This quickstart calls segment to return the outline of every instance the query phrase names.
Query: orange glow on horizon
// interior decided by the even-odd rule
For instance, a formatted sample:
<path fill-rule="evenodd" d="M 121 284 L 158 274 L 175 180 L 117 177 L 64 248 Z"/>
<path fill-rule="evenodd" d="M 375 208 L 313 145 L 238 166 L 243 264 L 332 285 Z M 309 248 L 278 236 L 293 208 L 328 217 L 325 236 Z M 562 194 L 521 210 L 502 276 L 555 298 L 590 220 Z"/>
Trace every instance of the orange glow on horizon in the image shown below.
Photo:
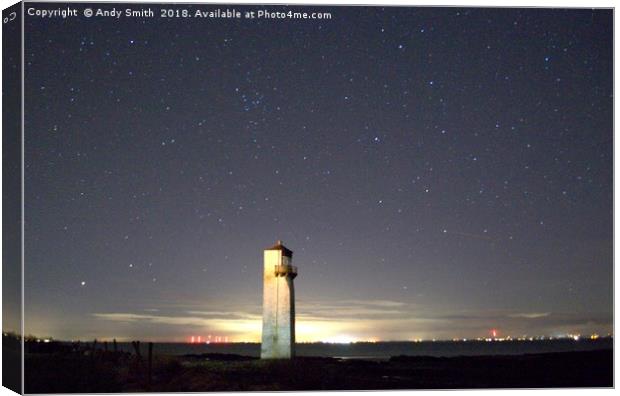
<path fill-rule="evenodd" d="M 340 322 L 329 320 L 321 320 L 311 319 L 309 320 L 298 320 L 296 324 L 296 341 L 302 343 L 317 342 L 332 343 L 377 342 L 382 341 L 378 336 L 363 334 L 371 329 L 364 323 L 359 323 L 358 321 L 348 322 Z M 190 336 L 190 343 L 203 343 L 207 344 L 216 343 L 229 343 L 242 342 L 260 343 L 262 331 L 262 319 L 250 320 L 242 319 L 240 320 L 225 320 L 218 321 L 212 330 L 229 334 L 209 334 L 205 336 L 196 335 Z"/>
<path fill-rule="evenodd" d="M 470 333 L 456 334 L 456 336 L 449 334 L 447 325 L 434 320 L 412 317 L 396 318 L 388 317 L 355 318 L 345 317 L 340 319 L 333 316 L 323 316 L 319 314 L 298 315 L 296 323 L 296 342 L 301 343 L 323 342 L 328 343 L 385 342 L 407 340 L 417 342 L 431 340 L 470 340 L 511 341 L 510 332 L 517 330 L 511 329 L 488 328 L 482 331 L 470 329 Z M 132 322 L 138 319 L 145 319 L 155 323 L 178 326 L 186 329 L 187 333 L 180 337 L 172 337 L 166 340 L 154 339 L 159 342 L 182 342 L 194 344 L 233 343 L 260 343 L 262 332 L 262 317 L 257 314 L 238 314 L 234 317 L 214 318 L 203 318 L 191 316 L 160 316 L 119 313 L 117 314 L 100 314 L 99 317 L 119 322 Z M 598 339 L 597 332 L 588 332 L 583 338 Z M 121 342 L 126 341 L 117 335 L 116 339 Z M 145 334 L 147 340 L 149 335 Z"/>

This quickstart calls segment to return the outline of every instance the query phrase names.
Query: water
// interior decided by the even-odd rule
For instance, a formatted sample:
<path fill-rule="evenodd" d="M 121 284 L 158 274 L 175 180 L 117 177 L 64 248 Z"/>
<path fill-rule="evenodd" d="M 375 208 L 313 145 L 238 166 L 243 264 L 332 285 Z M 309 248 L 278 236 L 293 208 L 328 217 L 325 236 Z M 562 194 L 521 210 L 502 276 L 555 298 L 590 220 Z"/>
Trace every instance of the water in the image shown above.
<path fill-rule="evenodd" d="M 495 341 L 491 342 L 479 341 L 456 342 L 450 341 L 353 343 L 349 344 L 300 343 L 296 347 L 297 356 L 336 357 L 346 359 L 387 359 L 392 356 L 400 355 L 446 357 L 486 355 L 515 355 L 535 353 L 582 351 L 613 348 L 613 338 L 600 338 L 596 340 L 584 339 L 577 341 L 570 339 L 521 341 Z M 260 353 L 260 343 L 202 344 L 173 343 L 154 343 L 154 353 L 159 354 L 176 355 L 214 353 L 233 354 L 258 357 Z M 119 350 L 134 352 L 130 343 L 118 343 Z M 143 355 L 147 346 L 142 345 Z"/>

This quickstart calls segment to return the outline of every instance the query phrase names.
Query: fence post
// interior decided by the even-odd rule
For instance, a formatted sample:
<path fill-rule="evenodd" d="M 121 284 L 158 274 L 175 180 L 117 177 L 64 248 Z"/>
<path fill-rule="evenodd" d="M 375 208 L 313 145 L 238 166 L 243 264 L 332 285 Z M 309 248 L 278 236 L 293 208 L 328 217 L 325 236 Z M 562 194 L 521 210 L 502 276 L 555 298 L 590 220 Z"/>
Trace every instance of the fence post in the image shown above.
<path fill-rule="evenodd" d="M 140 341 L 132 341 L 132 344 L 134 348 L 136 355 L 137 358 L 140 362 L 141 360 L 140 343 Z"/>
<path fill-rule="evenodd" d="M 149 341 L 148 346 L 148 356 L 147 377 L 148 375 L 147 382 L 147 390 L 149 390 L 150 392 L 151 387 L 152 375 L 152 371 L 153 351 L 153 343 Z"/>

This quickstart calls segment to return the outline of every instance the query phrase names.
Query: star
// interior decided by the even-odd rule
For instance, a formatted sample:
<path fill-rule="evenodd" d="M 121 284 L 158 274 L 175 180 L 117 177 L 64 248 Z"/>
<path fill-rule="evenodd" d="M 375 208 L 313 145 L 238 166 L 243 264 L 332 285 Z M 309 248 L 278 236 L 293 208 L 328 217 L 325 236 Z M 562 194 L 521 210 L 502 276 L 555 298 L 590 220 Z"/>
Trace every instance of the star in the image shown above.
<path fill-rule="evenodd" d="M 379 339 L 410 338 L 404 318 L 435 312 L 441 317 L 467 306 L 473 317 L 485 317 L 494 300 L 507 310 L 496 315 L 533 333 L 559 331 L 553 317 L 530 320 L 505 319 L 521 307 L 548 307 L 572 314 L 565 322 L 603 334 L 614 329 L 608 279 L 613 273 L 613 76 L 613 10 L 577 10 L 378 7 L 338 7 L 338 19 L 286 31 L 289 46 L 263 38 L 278 30 L 274 23 L 230 24 L 223 30 L 212 24 L 190 24 L 170 20 L 170 29 L 159 29 L 149 20 L 108 25 L 82 19 L 49 30 L 49 20 L 29 19 L 24 32 L 32 31 L 23 54 L 26 103 L 24 153 L 26 245 L 31 271 L 33 312 L 53 312 L 66 327 L 42 322 L 41 331 L 72 331 L 58 336 L 84 336 L 113 328 L 116 337 L 132 337 L 126 326 L 111 326 L 83 312 L 138 312 L 138 300 L 129 298 L 138 290 L 142 301 L 188 306 L 199 300 L 206 311 L 244 312 L 255 298 L 262 267 L 262 248 L 283 237 L 294 251 L 303 298 L 338 305 L 365 290 L 367 301 L 394 301 L 402 315 L 340 319 L 344 330 Z M 440 338 L 474 338 L 488 331 L 479 321 L 426 322 L 423 330 Z M 97 282 L 79 301 L 57 291 L 83 286 L 95 275 Z M 158 329 L 164 341 L 185 331 L 172 325 Z M 527 275 L 529 293 L 514 297 L 521 280 L 516 271 Z M 376 264 L 390 269 L 377 288 Z M 573 261 L 585 256 L 597 267 L 583 276 L 588 267 Z M 576 290 L 566 300 L 566 283 L 556 284 L 558 273 Z M 20 59 L 9 59 L 7 71 L 18 72 Z M 114 285 L 114 294 L 98 293 L 100 285 Z M 596 301 L 596 322 L 589 321 L 591 301 Z M 356 274 L 353 282 L 328 269 Z M 122 283 L 114 269 L 129 270 Z M 324 46 L 328 37 L 342 38 L 335 45 Z M 389 294 L 400 282 L 401 294 Z M 454 281 L 466 275 L 467 285 Z"/>

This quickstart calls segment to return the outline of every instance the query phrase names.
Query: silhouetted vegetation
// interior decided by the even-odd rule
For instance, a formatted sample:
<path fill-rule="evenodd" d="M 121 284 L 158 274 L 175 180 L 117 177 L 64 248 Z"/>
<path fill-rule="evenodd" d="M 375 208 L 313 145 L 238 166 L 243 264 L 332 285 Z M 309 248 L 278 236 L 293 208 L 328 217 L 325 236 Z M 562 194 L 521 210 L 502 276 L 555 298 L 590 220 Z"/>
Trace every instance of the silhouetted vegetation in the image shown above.
<path fill-rule="evenodd" d="M 298 390 L 344 390 L 470 388 L 609 387 L 613 386 L 613 350 L 549 353 L 503 356 L 486 356 L 441 358 L 420 356 L 395 356 L 387 361 L 307 357 L 301 357 L 291 360 L 260 360 L 253 357 L 219 353 L 195 354 L 180 356 L 156 355 L 156 349 L 145 358 L 138 342 L 134 343 L 134 353 L 110 350 L 105 343 L 77 343 L 66 345 L 49 342 L 47 348 L 27 342 L 26 369 L 26 393 L 63 393 L 132 392 L 137 391 L 175 392 Z"/>

